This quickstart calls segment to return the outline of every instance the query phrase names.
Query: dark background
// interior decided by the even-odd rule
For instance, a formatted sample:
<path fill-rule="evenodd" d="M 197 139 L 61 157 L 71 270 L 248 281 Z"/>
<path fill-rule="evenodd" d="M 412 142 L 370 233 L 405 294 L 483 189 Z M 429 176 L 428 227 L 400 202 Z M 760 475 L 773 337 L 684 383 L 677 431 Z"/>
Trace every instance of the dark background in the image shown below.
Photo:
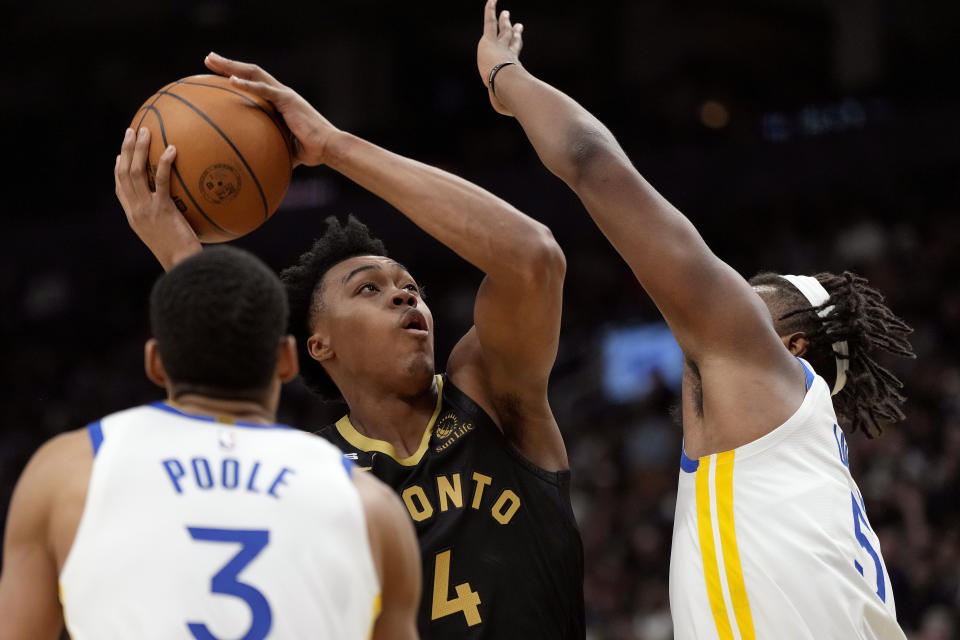
<path fill-rule="evenodd" d="M 678 400 L 668 381 L 627 403 L 614 403 L 604 394 L 602 346 L 606 328 L 656 321 L 657 312 L 566 187 L 543 169 L 516 123 L 491 111 L 476 69 L 475 48 L 481 29 L 482 2 L 238 2 L 77 3 L 60 1 L 6 7 L 0 34 L 6 52 L 0 91 L 4 147 L 3 252 L 0 280 L 3 390 L 0 454 L 0 509 L 30 454 L 47 438 L 122 408 L 161 397 L 142 375 L 142 344 L 148 335 L 145 298 L 160 269 L 128 227 L 113 194 L 112 167 L 124 130 L 140 103 L 173 79 L 204 72 L 203 57 L 209 50 L 259 63 L 316 105 L 334 124 L 400 153 L 442 167 L 488 188 L 552 228 L 569 258 L 563 337 L 553 381 L 554 409 L 569 446 L 574 473 L 574 498 L 587 555 L 586 601 L 592 639 L 669 639 L 666 581 L 680 438 L 667 413 Z M 874 441 L 851 436 L 851 462 L 882 544 L 902 623 L 912 639 L 954 638 L 960 606 L 960 381 L 956 332 L 960 316 L 958 192 L 960 9 L 956 3 L 897 0 L 737 0 L 719 5 L 701 0 L 568 3 L 511 0 L 500 5 L 525 25 L 523 62 L 531 71 L 575 97 L 608 124 L 643 174 L 695 222 L 715 252 L 748 277 L 761 268 L 793 273 L 854 269 L 870 279 L 915 329 L 916 362 L 888 362 L 906 384 L 908 420 Z M 298 168 L 286 202 L 271 222 L 238 242 L 280 269 L 296 258 L 329 215 L 358 214 L 427 288 L 437 321 L 438 364 L 467 327 L 479 274 L 377 199 L 328 170 Z M 295 383 L 286 389 L 280 419 L 313 429 L 340 415 L 341 407 L 320 405 Z"/>

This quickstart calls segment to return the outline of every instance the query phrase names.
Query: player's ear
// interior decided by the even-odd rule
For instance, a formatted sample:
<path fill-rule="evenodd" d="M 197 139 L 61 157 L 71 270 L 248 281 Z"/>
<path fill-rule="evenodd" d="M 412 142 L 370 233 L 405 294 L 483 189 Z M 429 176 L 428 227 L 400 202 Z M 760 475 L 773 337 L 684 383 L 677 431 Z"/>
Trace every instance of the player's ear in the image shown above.
<path fill-rule="evenodd" d="M 321 363 L 332 358 L 335 354 L 330 344 L 330 337 L 324 332 L 317 331 L 307 339 L 307 351 L 314 360 Z"/>
<path fill-rule="evenodd" d="M 804 332 L 794 332 L 794 333 L 787 335 L 781 337 L 785 347 L 789 350 L 792 355 L 799 357 L 805 356 L 809 345 L 809 341 L 806 337 Z"/>
<path fill-rule="evenodd" d="M 278 355 L 276 369 L 276 374 L 280 381 L 284 383 L 288 382 L 294 379 L 299 371 L 299 366 L 296 348 L 296 341 L 293 335 L 287 335 L 282 340 L 278 349 Z"/>
<path fill-rule="evenodd" d="M 163 365 L 156 338 L 151 338 L 145 343 L 144 354 L 144 360 L 145 372 L 148 379 L 158 386 L 166 388 L 168 380 Z"/>

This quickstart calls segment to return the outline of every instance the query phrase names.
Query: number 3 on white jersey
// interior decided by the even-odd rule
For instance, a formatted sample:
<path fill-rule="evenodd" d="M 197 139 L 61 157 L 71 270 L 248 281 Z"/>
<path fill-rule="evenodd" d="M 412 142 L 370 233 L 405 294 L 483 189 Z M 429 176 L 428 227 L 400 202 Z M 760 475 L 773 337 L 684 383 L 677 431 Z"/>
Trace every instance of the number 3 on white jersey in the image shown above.
<path fill-rule="evenodd" d="M 240 543 L 241 550 L 217 573 L 211 578 L 211 593 L 230 595 L 244 600 L 251 610 L 252 615 L 251 626 L 242 637 L 242 640 L 264 640 L 272 627 L 272 614 L 270 606 L 264 595 L 253 587 L 236 579 L 238 575 L 269 543 L 269 531 L 263 530 L 219 529 L 213 528 L 187 527 L 193 540 L 209 542 L 228 543 Z M 193 637 L 199 640 L 220 640 L 209 631 L 205 623 L 188 621 L 187 625 Z"/>

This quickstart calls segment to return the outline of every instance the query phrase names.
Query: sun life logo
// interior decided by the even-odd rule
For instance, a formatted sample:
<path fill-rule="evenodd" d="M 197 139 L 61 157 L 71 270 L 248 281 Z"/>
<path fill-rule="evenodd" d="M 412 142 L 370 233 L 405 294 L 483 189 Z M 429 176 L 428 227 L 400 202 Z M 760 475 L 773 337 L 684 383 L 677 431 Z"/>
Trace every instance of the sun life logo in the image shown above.
<path fill-rule="evenodd" d="M 457 426 L 458 422 L 456 415 L 452 413 L 448 413 L 441 419 L 437 425 L 435 432 L 438 439 L 443 440 L 449 437 Z"/>

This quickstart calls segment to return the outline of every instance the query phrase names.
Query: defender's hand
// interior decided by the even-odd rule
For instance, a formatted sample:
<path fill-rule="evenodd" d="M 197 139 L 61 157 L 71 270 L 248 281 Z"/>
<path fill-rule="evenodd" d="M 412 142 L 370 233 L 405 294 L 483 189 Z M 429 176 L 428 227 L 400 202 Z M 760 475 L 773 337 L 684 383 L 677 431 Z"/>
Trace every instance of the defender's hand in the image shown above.
<path fill-rule="evenodd" d="M 282 84 L 257 65 L 227 59 L 211 51 L 205 59 L 206 66 L 211 70 L 221 75 L 228 76 L 232 84 L 240 89 L 246 90 L 272 103 L 283 117 L 294 138 L 294 166 L 301 164 L 312 166 L 323 164 L 326 144 L 330 136 L 340 131 L 335 127 L 294 90 Z"/>
<path fill-rule="evenodd" d="M 115 192 L 123 208 L 130 226 L 160 262 L 164 269 L 168 270 L 187 257 L 201 251 L 202 247 L 194 231 L 175 205 L 170 195 L 170 180 L 171 168 L 176 155 L 176 149 L 169 145 L 159 158 L 155 180 L 155 191 L 150 188 L 147 164 L 150 141 L 150 131 L 144 127 L 135 137 L 133 130 L 128 128 L 115 163 Z"/>
<path fill-rule="evenodd" d="M 498 19 L 496 11 L 497 0 L 487 0 L 484 11 L 484 25 L 483 34 L 478 44 L 477 55 L 478 70 L 485 86 L 487 86 L 490 100 L 493 107 L 498 113 L 509 116 L 513 115 L 496 97 L 490 89 L 489 78 L 491 70 L 498 64 L 505 62 L 511 62 L 519 66 L 519 55 L 523 44 L 522 39 L 523 25 L 519 23 L 515 25 L 510 22 L 509 10 L 501 12 Z M 500 72 L 506 71 L 510 67 L 502 68 Z"/>

